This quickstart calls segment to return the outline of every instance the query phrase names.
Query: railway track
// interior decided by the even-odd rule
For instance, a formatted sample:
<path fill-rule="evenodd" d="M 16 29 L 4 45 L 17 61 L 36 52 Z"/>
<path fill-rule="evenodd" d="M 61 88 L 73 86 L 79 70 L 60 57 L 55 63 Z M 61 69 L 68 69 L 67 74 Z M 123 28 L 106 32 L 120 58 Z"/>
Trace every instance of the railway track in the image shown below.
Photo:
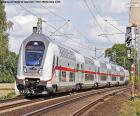
<path fill-rule="evenodd" d="M 9 101 L 10 100 L 6 101 L 8 103 L 3 103 L 6 105 L 1 105 L 0 107 L 0 111 L 1 111 L 15 107 L 20 107 L 20 106 L 29 104 L 33 103 L 44 100 L 44 99 L 41 98 L 37 99 L 30 99 L 20 98 L 22 99 L 18 98 L 20 99 L 13 99 L 15 100 L 12 99 Z"/>
<path fill-rule="evenodd" d="M 68 105 L 69 103 L 69 105 L 78 101 L 84 100 L 94 96 L 95 97 L 99 95 L 101 95 L 99 100 L 96 100 L 95 98 L 95 102 L 91 105 L 95 105 L 93 104 L 97 103 L 106 97 L 107 97 L 117 92 L 123 91 L 124 90 L 128 88 L 129 87 L 113 87 L 115 88 L 111 88 L 101 89 L 83 92 L 69 95 L 56 97 L 51 99 L 46 99 L 46 100 L 42 98 L 32 100 L 28 100 L 24 102 L 11 105 L 3 106 L 5 107 L 0 107 L 0 115 L 8 116 L 11 115 L 18 116 L 22 114 L 22 115 L 27 116 L 42 115 L 48 112 L 52 112 L 58 109 L 61 109 L 61 107 L 64 107 Z M 73 115 L 75 116 L 77 109 Z M 79 112 L 81 112 L 80 110 Z"/>
<path fill-rule="evenodd" d="M 22 96 L 17 96 L 17 97 L 5 99 L 4 100 L 0 100 L 0 103 L 4 103 L 14 101 L 19 100 L 25 98 Z"/>
<path fill-rule="evenodd" d="M 46 99 L 52 99 L 53 98 L 65 96 L 70 94 L 70 92 L 65 92 L 63 93 L 57 93 L 51 96 L 46 96 L 48 97 L 44 96 L 46 97 L 42 96 L 36 96 L 32 97 L 18 96 L 14 98 L 2 100 L 0 100 L 0 111 L 15 107 L 16 107 L 29 104 L 34 103 L 40 101 L 42 101 Z M 91 91 L 89 90 L 91 89 L 87 90 L 86 91 Z M 86 90 L 82 90 L 84 91 L 80 91 L 83 92 Z"/>
<path fill-rule="evenodd" d="M 118 93 L 118 92 L 126 90 L 128 88 L 124 88 L 118 89 L 118 87 L 116 91 L 116 87 L 115 89 L 107 90 L 102 90 L 91 93 L 89 93 L 85 95 L 80 96 L 67 100 L 60 102 L 59 103 L 44 107 L 39 109 L 32 112 L 27 113 L 22 116 L 39 116 L 48 112 L 52 112 L 56 110 L 54 109 L 60 109 L 61 107 L 65 107 L 64 106 L 75 102 L 84 100 L 86 97 L 86 99 L 93 96 L 93 95 L 97 96 L 96 95 L 103 94 L 103 95 L 100 96 L 99 98 L 92 102 L 87 105 L 86 105 L 79 110 L 73 113 L 74 114 L 70 114 L 68 115 L 75 116 L 80 116 L 80 115 L 91 107 L 102 101 L 106 98 L 110 96 L 111 95 Z M 107 93 L 105 94 L 102 93 Z"/>
<path fill-rule="evenodd" d="M 118 93 L 119 92 L 121 91 L 117 91 L 117 92 L 108 94 L 104 96 L 103 96 L 96 100 L 92 102 L 91 102 L 88 104 L 84 106 L 80 109 L 72 114 L 70 115 L 73 116 L 80 116 L 87 111 L 92 107 L 96 106 L 98 103 L 106 101 L 104 100 L 108 98 L 109 97 L 113 95 L 111 94 L 115 94 L 114 95 Z M 122 91 L 124 90 L 120 90 Z"/>

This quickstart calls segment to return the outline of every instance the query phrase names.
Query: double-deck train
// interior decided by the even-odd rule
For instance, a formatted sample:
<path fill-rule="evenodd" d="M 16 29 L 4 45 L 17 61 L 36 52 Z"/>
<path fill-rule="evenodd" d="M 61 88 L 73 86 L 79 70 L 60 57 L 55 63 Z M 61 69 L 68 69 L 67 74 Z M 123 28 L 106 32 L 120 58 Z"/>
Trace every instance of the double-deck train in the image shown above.
<path fill-rule="evenodd" d="M 116 86 L 127 84 L 129 81 L 129 72 L 122 67 L 117 65 L 102 62 L 92 58 L 85 56 L 84 56 L 78 52 L 78 51 L 64 45 L 56 42 L 52 40 L 47 36 L 43 34 L 40 34 L 35 31 L 28 38 L 24 40 L 20 48 L 18 62 L 18 64 L 16 82 L 17 87 L 20 92 L 29 95 L 35 95 L 52 93 L 65 91 L 78 90 L 86 88 L 96 88 L 101 86 L 104 87 Z"/>

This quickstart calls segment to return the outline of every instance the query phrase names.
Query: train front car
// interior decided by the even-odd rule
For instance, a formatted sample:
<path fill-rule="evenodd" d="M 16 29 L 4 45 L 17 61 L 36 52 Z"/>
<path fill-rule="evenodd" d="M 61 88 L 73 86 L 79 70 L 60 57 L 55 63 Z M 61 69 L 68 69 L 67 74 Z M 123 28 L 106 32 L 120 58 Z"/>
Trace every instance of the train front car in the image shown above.
<path fill-rule="evenodd" d="M 18 63 L 17 73 L 17 77 L 16 81 L 18 90 L 22 93 L 29 95 L 45 94 L 49 91 L 46 89 L 48 89 L 46 85 L 47 85 L 47 79 L 48 81 L 50 77 L 51 78 L 53 57 L 53 51 L 51 51 L 50 45 L 50 41 L 48 37 L 42 34 L 34 33 L 25 40 L 23 42 L 20 49 Z"/>

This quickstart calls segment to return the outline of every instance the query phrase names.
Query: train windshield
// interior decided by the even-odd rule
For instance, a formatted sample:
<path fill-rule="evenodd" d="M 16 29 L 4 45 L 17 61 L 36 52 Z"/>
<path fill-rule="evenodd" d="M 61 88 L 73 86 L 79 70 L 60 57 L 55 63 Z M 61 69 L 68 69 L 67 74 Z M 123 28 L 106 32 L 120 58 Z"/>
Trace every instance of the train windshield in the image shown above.
<path fill-rule="evenodd" d="M 42 61 L 45 48 L 44 43 L 39 41 L 31 41 L 26 45 L 25 52 L 25 61 L 27 66 L 40 66 Z"/>

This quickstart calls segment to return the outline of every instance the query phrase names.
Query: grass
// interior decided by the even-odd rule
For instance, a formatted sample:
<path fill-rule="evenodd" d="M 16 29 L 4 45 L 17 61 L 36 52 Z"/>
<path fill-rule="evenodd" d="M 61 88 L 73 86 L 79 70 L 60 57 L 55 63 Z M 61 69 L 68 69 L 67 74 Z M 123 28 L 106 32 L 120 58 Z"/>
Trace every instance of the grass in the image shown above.
<path fill-rule="evenodd" d="M 138 100 L 138 97 L 135 101 L 136 107 L 136 112 L 137 116 L 140 116 L 140 97 Z"/>
<path fill-rule="evenodd" d="M 0 83 L 0 90 L 14 90 L 15 85 L 13 84 L 15 83 Z"/>
<path fill-rule="evenodd" d="M 136 100 L 132 101 L 129 100 L 124 103 L 123 103 L 122 107 L 120 111 L 120 115 L 118 116 L 140 116 L 140 98 L 136 98 L 134 99 Z"/>
<path fill-rule="evenodd" d="M 0 100 L 3 100 L 13 98 L 15 97 L 15 92 L 9 92 L 11 93 L 6 94 L 8 95 L 0 96 Z"/>

